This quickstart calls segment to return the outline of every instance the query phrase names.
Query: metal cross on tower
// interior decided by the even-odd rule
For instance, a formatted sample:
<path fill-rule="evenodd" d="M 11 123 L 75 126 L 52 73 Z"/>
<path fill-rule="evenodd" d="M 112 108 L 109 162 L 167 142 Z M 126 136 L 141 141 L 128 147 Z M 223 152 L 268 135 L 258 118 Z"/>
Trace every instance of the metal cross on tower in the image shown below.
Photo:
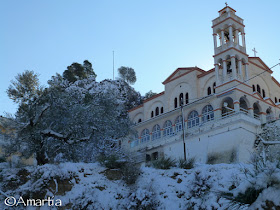
<path fill-rule="evenodd" d="M 251 50 L 254 52 L 254 57 L 256 57 L 256 53 L 258 53 L 255 48 Z"/>

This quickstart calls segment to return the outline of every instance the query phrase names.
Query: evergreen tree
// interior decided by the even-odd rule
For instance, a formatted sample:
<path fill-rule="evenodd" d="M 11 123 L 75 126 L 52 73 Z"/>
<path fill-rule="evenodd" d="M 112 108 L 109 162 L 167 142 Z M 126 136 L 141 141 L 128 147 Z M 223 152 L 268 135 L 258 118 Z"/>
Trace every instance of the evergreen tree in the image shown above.
<path fill-rule="evenodd" d="M 72 83 L 78 80 L 89 78 L 90 76 L 94 76 L 92 77 L 96 78 L 96 75 L 92 67 L 92 64 L 87 60 L 86 59 L 82 65 L 76 62 L 71 64 L 71 65 L 66 68 L 68 69 L 63 72 L 63 78 L 67 80 Z"/>
<path fill-rule="evenodd" d="M 15 103 L 24 104 L 28 103 L 28 102 L 33 100 L 41 95 L 43 91 L 43 89 L 40 85 L 38 77 L 38 74 L 34 73 L 34 71 L 25 70 L 22 74 L 18 74 L 15 78 L 16 80 L 11 81 L 12 84 L 8 87 L 7 91 L 8 97 L 14 101 Z"/>
<path fill-rule="evenodd" d="M 135 72 L 133 68 L 121 66 L 118 70 L 120 78 L 127 82 L 128 83 L 133 85 L 136 81 L 136 76 Z"/>
<path fill-rule="evenodd" d="M 151 90 L 145 94 L 144 99 L 145 100 L 152 97 L 153 96 L 158 94 L 151 91 L 153 90 Z"/>

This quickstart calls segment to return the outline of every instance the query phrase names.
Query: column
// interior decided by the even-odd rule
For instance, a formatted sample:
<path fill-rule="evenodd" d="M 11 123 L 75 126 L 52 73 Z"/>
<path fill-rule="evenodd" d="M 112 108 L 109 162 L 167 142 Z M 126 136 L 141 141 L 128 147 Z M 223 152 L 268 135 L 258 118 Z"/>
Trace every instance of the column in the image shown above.
<path fill-rule="evenodd" d="M 219 78 L 219 65 L 218 64 L 214 64 L 215 68 L 215 73 L 216 81 L 216 85 L 217 87 L 220 83 Z"/>
<path fill-rule="evenodd" d="M 216 53 L 217 43 L 217 34 L 213 34 L 214 44 L 214 49 Z"/>
<path fill-rule="evenodd" d="M 266 123 L 267 122 L 266 117 L 266 113 L 260 112 L 260 116 L 259 114 L 261 122 L 262 123 Z"/>
<path fill-rule="evenodd" d="M 245 49 L 246 48 L 245 39 L 245 33 L 242 33 L 242 45 Z"/>
<path fill-rule="evenodd" d="M 223 82 L 226 82 L 227 78 L 227 69 L 226 60 L 223 60 Z"/>
<path fill-rule="evenodd" d="M 248 69 L 249 63 L 245 63 L 245 78 L 247 84 L 248 82 L 249 76 Z"/>
<path fill-rule="evenodd" d="M 241 81 L 243 80 L 243 76 L 242 67 L 242 61 L 241 60 L 242 59 L 238 60 L 238 71 L 239 77 Z"/>
<path fill-rule="evenodd" d="M 222 30 L 221 33 L 221 41 L 222 49 L 224 49 L 224 30 Z"/>
<path fill-rule="evenodd" d="M 248 110 L 249 116 L 254 117 L 254 112 L 252 107 L 248 108 Z"/>
<path fill-rule="evenodd" d="M 214 110 L 214 119 L 216 120 L 221 118 L 222 112 L 221 108 L 217 108 L 219 109 Z"/>
<path fill-rule="evenodd" d="M 233 79 L 236 79 L 236 67 L 235 56 L 231 56 L 231 61 L 232 73 Z"/>
<path fill-rule="evenodd" d="M 240 102 L 239 101 L 235 101 L 234 104 L 234 110 L 235 112 L 239 112 L 240 110 Z"/>
<path fill-rule="evenodd" d="M 239 44 L 239 35 L 238 34 L 239 32 L 236 28 L 235 33 L 235 42 L 238 46 Z"/>
<path fill-rule="evenodd" d="M 229 37 L 230 45 L 232 45 L 233 41 L 233 31 L 232 26 L 229 26 Z"/>

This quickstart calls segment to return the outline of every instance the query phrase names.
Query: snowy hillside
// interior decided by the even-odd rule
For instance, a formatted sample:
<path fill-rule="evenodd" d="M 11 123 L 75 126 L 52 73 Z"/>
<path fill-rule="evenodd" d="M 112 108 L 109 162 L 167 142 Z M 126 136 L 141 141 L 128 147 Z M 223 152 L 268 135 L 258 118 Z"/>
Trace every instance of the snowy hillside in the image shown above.
<path fill-rule="evenodd" d="M 176 168 L 165 170 L 143 167 L 136 183 L 132 185 L 127 185 L 122 179 L 122 175 L 120 171 L 116 169 L 107 169 L 96 163 L 64 163 L 56 165 L 47 164 L 42 166 L 10 169 L 5 163 L 2 163 L 0 176 L 1 182 L 1 190 L 8 196 L 13 196 L 17 199 L 21 196 L 25 199 L 31 198 L 35 199 L 51 197 L 55 200 L 60 199 L 64 209 L 186 209 L 190 208 L 199 209 L 224 209 L 233 208 L 238 209 L 242 207 L 246 210 L 249 205 L 240 206 L 235 202 L 229 200 L 231 192 L 235 196 L 241 195 L 253 182 L 255 188 L 261 187 L 265 188 L 253 204 L 248 208 L 255 209 L 276 206 L 280 209 L 280 187 L 279 183 L 277 184 L 265 186 L 273 176 L 274 180 L 280 180 L 280 170 L 273 164 L 269 164 L 256 177 L 244 175 L 244 170 L 253 172 L 254 168 L 250 165 L 229 164 L 207 165 L 199 165 L 192 169 L 187 170 Z M 0 207 L 2 209 L 9 209 L 2 201 Z M 6 196 L 0 195 L 1 201 L 4 200 Z M 49 209 L 46 204 L 41 209 Z"/>

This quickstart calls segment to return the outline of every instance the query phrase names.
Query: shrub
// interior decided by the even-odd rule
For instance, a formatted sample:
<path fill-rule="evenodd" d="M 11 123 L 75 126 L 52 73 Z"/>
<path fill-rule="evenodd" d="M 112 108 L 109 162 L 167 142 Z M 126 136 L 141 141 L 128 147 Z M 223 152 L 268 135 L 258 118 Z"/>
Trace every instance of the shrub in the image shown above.
<path fill-rule="evenodd" d="M 215 164 L 218 159 L 219 159 L 219 155 L 215 153 L 211 153 L 213 154 L 208 154 L 207 160 L 207 164 Z"/>
<path fill-rule="evenodd" d="M 139 167 L 135 166 L 135 164 L 131 162 L 127 162 L 121 169 L 122 175 L 123 175 L 123 179 L 127 185 L 131 185 L 135 183 L 137 180 L 140 174 L 140 172 L 141 172 Z"/>
<path fill-rule="evenodd" d="M 221 195 L 231 201 L 232 207 L 236 206 L 243 207 L 247 207 L 255 202 L 263 191 L 269 187 L 278 188 L 280 187 L 280 170 L 279 166 L 276 162 L 264 161 L 261 156 L 257 155 L 253 155 L 251 160 L 250 167 L 243 168 L 243 172 L 246 178 L 246 189 L 243 189 L 243 187 L 235 187 L 235 185 L 229 189 L 236 193 L 222 193 Z"/>
<path fill-rule="evenodd" d="M 161 169 L 170 169 L 172 167 L 176 166 L 176 162 L 175 159 L 171 159 L 170 157 L 165 158 L 167 157 L 163 157 L 159 159 L 158 160 L 152 161 L 152 165 L 154 168 Z"/>
<path fill-rule="evenodd" d="M 189 158 L 191 159 L 187 159 L 186 161 L 183 159 L 179 159 L 178 166 L 180 168 L 186 169 L 190 169 L 194 168 L 195 158 Z"/>
<path fill-rule="evenodd" d="M 110 155 L 106 155 L 103 154 L 99 155 L 97 159 L 99 163 L 109 169 L 120 169 L 125 163 L 125 161 L 121 159 L 120 158 L 119 156 L 115 154 Z"/>
<path fill-rule="evenodd" d="M 0 163 L 6 162 L 6 158 L 4 157 L 0 157 Z"/>
<path fill-rule="evenodd" d="M 189 198 L 188 196 L 187 198 L 188 202 L 187 203 L 187 208 L 185 209 L 213 209 L 215 208 L 210 208 L 206 206 L 207 196 L 210 192 L 211 186 L 212 188 L 211 180 L 211 176 L 198 170 L 199 171 L 195 171 L 194 175 L 194 179 L 190 182 L 188 186 L 190 190 Z"/>

